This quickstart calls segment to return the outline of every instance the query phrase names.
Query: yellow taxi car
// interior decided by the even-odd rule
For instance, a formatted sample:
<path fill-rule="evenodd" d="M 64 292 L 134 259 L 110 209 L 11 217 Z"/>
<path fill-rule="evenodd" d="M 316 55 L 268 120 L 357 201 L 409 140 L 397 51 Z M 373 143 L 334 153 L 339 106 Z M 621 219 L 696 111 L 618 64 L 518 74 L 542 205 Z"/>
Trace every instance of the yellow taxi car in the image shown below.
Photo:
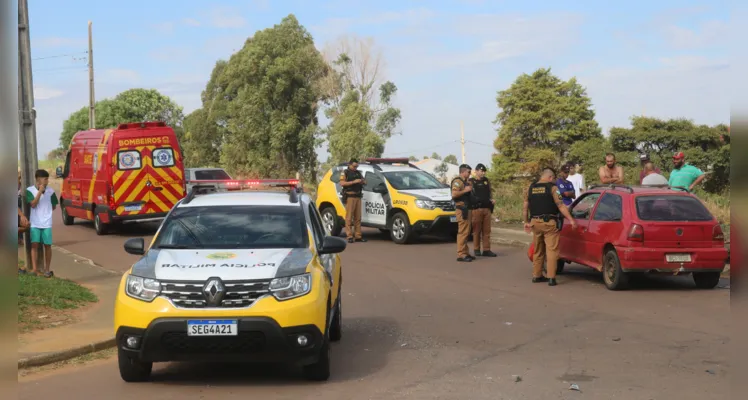
<path fill-rule="evenodd" d="M 256 188 L 260 186 L 291 187 L 283 191 L 233 191 L 195 195 L 201 191 L 216 192 L 216 184 L 195 184 L 189 194 L 174 207 L 165 218 L 147 249 L 142 238 L 129 239 L 124 246 L 127 253 L 143 255 L 122 278 L 116 297 L 114 319 L 120 376 L 128 382 L 149 380 L 154 362 L 197 361 L 286 362 L 302 366 L 306 377 L 312 380 L 326 380 L 330 377 L 331 343 L 342 338 L 341 292 L 342 276 L 340 253 L 347 247 L 344 239 L 326 235 L 320 216 L 310 197 L 300 191 L 296 180 L 234 181 L 229 187 Z"/>
<path fill-rule="evenodd" d="M 407 158 L 370 158 L 359 164 L 358 169 L 363 175 L 366 182 L 363 188 L 361 226 L 377 228 L 384 232 L 389 232 L 391 239 L 398 244 L 409 243 L 420 234 L 431 233 L 445 233 L 454 237 L 457 231 L 456 214 L 449 187 L 443 184 L 430 174 L 413 165 Z M 340 184 L 340 174 L 349 165 L 341 163 L 327 171 L 318 186 L 316 204 L 328 233 L 337 237 L 345 225 L 346 206 L 342 203 L 342 188 Z"/>

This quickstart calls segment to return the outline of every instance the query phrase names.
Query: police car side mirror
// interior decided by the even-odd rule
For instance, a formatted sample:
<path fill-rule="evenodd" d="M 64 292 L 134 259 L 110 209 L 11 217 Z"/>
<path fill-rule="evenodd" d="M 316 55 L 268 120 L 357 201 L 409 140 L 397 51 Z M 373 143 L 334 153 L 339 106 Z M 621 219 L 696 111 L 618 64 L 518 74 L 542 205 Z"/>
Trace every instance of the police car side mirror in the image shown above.
<path fill-rule="evenodd" d="M 56 169 L 56 177 L 59 178 L 64 178 L 63 173 L 63 168 L 60 166 L 59 165 Z"/>
<path fill-rule="evenodd" d="M 144 238 L 132 238 L 125 241 L 124 248 L 127 253 L 135 255 L 143 255 L 145 252 Z"/>
<path fill-rule="evenodd" d="M 330 254 L 341 253 L 346 249 L 347 243 L 345 240 L 339 237 L 331 236 L 324 237 L 322 247 L 319 252 L 321 254 Z"/>
<path fill-rule="evenodd" d="M 372 189 L 373 192 L 381 194 L 385 194 L 387 193 L 387 189 L 385 185 L 384 184 L 380 184 L 378 185 Z"/>

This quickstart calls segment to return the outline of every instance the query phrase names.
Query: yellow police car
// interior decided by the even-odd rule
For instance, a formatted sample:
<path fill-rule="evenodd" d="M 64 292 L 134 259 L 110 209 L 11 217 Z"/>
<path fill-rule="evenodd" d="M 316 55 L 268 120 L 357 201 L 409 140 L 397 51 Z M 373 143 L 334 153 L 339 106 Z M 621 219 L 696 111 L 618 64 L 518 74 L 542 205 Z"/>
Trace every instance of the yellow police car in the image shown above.
<path fill-rule="evenodd" d="M 283 191 L 234 191 L 195 195 L 203 190 L 216 191 L 216 184 L 202 185 L 196 182 L 189 194 L 172 209 L 163 221 L 150 245 L 146 247 L 143 238 L 128 239 L 124 247 L 129 254 L 143 255 L 123 277 L 116 298 L 114 320 L 120 375 L 125 382 L 148 381 L 154 362 L 196 361 L 286 362 L 301 365 L 307 378 L 313 380 L 327 380 L 330 374 L 330 342 L 340 340 L 342 335 L 341 292 L 342 277 L 340 253 L 347 247 L 344 239 L 326 235 L 321 218 L 311 198 L 299 190 L 295 180 L 235 181 L 230 187 L 282 186 L 291 188 Z"/>
<path fill-rule="evenodd" d="M 457 231 L 455 210 L 449 187 L 443 184 L 433 176 L 415 166 L 406 158 L 370 158 L 359 164 L 358 170 L 363 174 L 366 184 L 363 188 L 361 226 L 377 228 L 384 232 L 389 232 L 391 239 L 398 244 L 408 243 L 420 234 L 431 233 L 445 233 L 455 236 Z M 328 232 L 334 236 L 338 236 L 345 225 L 346 210 L 341 197 L 340 173 L 349 165 L 342 163 L 328 170 L 318 186 L 316 204 Z"/>

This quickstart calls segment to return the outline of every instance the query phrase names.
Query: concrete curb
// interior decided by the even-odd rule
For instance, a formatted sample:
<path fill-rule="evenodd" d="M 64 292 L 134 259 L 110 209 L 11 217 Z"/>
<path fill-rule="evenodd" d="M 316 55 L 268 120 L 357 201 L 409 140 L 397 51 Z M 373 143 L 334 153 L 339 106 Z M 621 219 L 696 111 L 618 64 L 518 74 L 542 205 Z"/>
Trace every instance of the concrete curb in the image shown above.
<path fill-rule="evenodd" d="M 18 360 L 18 370 L 47 365 L 72 359 L 84 355 L 112 348 L 116 346 L 116 342 L 114 338 L 113 338 L 61 351 L 49 353 L 21 359 Z"/>
<path fill-rule="evenodd" d="M 525 242 L 517 240 L 501 238 L 499 237 L 492 237 L 491 240 L 492 243 L 511 246 L 516 247 L 525 248 L 529 248 L 530 244 L 529 242 Z"/>

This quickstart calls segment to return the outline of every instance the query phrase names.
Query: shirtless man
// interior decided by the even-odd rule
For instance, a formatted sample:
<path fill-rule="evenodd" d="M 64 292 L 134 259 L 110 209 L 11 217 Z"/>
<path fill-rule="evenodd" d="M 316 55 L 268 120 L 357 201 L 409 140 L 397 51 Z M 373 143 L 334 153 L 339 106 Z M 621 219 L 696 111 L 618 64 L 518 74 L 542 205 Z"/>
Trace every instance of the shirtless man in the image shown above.
<path fill-rule="evenodd" d="M 614 153 L 607 153 L 605 159 L 606 165 L 599 167 L 599 175 L 600 181 L 604 184 L 624 184 L 624 174 L 623 167 L 616 164 L 616 159 Z"/>

